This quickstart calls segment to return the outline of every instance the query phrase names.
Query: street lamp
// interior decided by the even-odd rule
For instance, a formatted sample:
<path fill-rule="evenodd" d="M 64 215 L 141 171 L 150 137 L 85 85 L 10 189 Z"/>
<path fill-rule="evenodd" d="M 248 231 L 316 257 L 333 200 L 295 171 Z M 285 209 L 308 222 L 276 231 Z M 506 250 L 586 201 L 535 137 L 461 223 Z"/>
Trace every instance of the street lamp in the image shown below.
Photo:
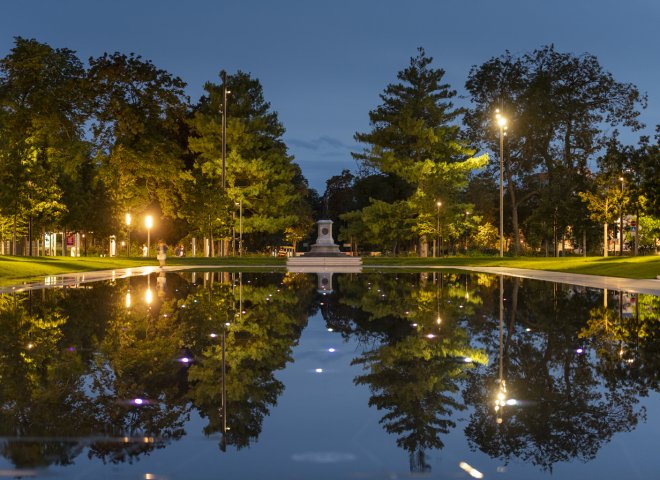
<path fill-rule="evenodd" d="M 221 122 L 221 147 L 222 169 L 222 176 L 221 180 L 223 193 L 224 194 L 226 190 L 226 138 L 227 116 L 227 95 L 231 93 L 227 88 L 226 77 L 226 73 L 223 69 L 221 73 L 223 96 L 221 110 L 222 117 Z M 221 244 L 221 255 L 225 255 L 224 248 L 224 239 Z"/>
<path fill-rule="evenodd" d="M 469 232 L 468 217 L 470 214 L 470 212 L 469 211 L 465 211 L 465 253 L 467 253 L 468 247 L 468 236 Z"/>
<path fill-rule="evenodd" d="M 239 202 L 236 202 L 235 205 L 239 206 L 239 256 L 242 256 L 242 236 L 243 232 L 242 223 L 242 199 L 239 199 Z"/>
<path fill-rule="evenodd" d="M 504 145 L 503 141 L 504 137 L 504 131 L 507 125 L 507 119 L 501 115 L 499 109 L 496 109 L 496 118 L 499 129 L 500 151 L 499 189 L 500 193 L 499 203 L 500 225 L 499 224 L 500 244 L 500 257 L 503 257 L 504 246 L 503 229 L 504 222 L 503 219 L 503 167 Z"/>
<path fill-rule="evenodd" d="M 439 250 L 439 256 L 442 256 L 442 251 L 440 243 L 440 221 L 439 223 L 440 208 L 442 204 L 439 200 L 436 203 L 437 208 L 436 219 L 436 243 Z M 434 244 L 434 252 L 433 257 L 436 257 L 436 247 Z"/>
<path fill-rule="evenodd" d="M 126 213 L 125 218 L 125 222 L 127 226 L 127 257 L 130 257 L 130 228 L 132 220 L 131 214 L 130 213 Z"/>
<path fill-rule="evenodd" d="M 147 240 L 147 256 L 149 255 L 150 247 L 150 231 L 153 226 L 153 218 L 150 214 L 145 217 L 145 225 L 147 229 L 147 235 L 148 233 Z"/>
<path fill-rule="evenodd" d="M 619 179 L 621 183 L 621 189 L 620 212 L 620 226 L 619 230 L 620 234 L 620 241 L 619 239 L 620 247 L 620 256 L 623 256 L 623 242 L 624 238 L 623 233 L 623 204 L 624 182 L 624 178 L 622 175 Z"/>

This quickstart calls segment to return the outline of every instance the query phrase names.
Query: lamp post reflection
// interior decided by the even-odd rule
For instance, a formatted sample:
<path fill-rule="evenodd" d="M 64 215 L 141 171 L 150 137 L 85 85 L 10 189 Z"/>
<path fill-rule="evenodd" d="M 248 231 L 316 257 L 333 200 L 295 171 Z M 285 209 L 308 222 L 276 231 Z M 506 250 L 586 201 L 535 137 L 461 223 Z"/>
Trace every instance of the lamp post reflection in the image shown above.
<path fill-rule="evenodd" d="M 497 419 L 497 423 L 502 423 L 502 419 L 500 415 L 500 410 L 506 403 L 506 384 L 503 375 L 503 295 L 503 277 L 501 274 L 499 277 L 499 366 L 498 389 L 495 402 L 495 412 L 498 414 Z"/>
<path fill-rule="evenodd" d="M 499 424 L 503 423 L 502 413 L 504 406 L 512 406 L 517 404 L 517 400 L 511 398 L 507 398 L 507 390 L 506 381 L 504 377 L 504 339 L 503 332 L 504 310 L 504 286 L 503 277 L 501 274 L 499 277 L 499 367 L 498 384 L 495 401 L 496 422 Z"/>

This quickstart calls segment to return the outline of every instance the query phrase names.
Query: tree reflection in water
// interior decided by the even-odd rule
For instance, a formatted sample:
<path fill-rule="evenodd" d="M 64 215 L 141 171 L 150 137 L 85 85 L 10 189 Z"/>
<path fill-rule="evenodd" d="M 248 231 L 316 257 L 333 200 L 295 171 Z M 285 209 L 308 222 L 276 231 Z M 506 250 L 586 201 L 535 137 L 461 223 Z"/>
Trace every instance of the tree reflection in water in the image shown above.
<path fill-rule="evenodd" d="M 585 334 L 593 307 L 600 301 L 601 291 L 555 285 L 549 295 L 547 285 L 539 282 L 525 282 L 523 289 L 521 279 L 509 279 L 504 295 L 505 311 L 504 315 L 505 331 L 503 358 L 505 376 L 510 395 L 519 400 L 521 407 L 504 407 L 504 413 L 496 414 L 493 404 L 497 373 L 495 364 L 471 376 L 463 398 L 475 409 L 465 431 L 471 446 L 506 462 L 514 457 L 552 471 L 554 464 L 575 459 L 586 461 L 593 459 L 600 448 L 616 433 L 632 430 L 645 413 L 643 409 L 637 408 L 639 383 L 613 381 L 603 375 L 603 352 L 598 339 Z M 496 318 L 486 317 L 482 325 L 475 324 L 474 337 L 491 335 Z M 490 356 L 496 356 L 495 345 L 486 343 Z"/>
<path fill-rule="evenodd" d="M 370 405 L 383 412 L 381 423 L 409 457 L 412 472 L 429 471 L 428 451 L 442 449 L 447 435 L 458 426 L 458 413 L 470 411 L 465 431 L 469 445 L 505 462 L 518 458 L 550 471 L 557 462 L 591 459 L 616 433 L 633 429 L 645 417 L 638 398 L 658 390 L 660 299 L 646 295 L 630 295 L 516 279 L 505 279 L 503 292 L 502 335 L 500 343 L 499 286 L 496 276 L 443 273 L 335 275 L 333 294 L 317 294 L 314 275 L 215 272 L 193 274 L 144 277 L 83 287 L 36 291 L 0 297 L 0 436 L 0 453 L 20 469 L 71 464 L 82 452 L 110 463 L 130 462 L 186 435 L 186 423 L 194 410 L 206 420 L 205 434 L 219 436 L 219 449 L 243 448 L 258 440 L 263 422 L 286 387 L 274 375 L 286 366 L 310 315 L 320 310 L 327 326 L 361 347 L 352 363 L 363 370 L 353 381 L 370 389 Z M 520 402 L 495 411 L 494 398 L 500 378 L 505 380 L 509 395 Z M 152 283 L 158 294 L 147 303 L 145 293 Z"/>

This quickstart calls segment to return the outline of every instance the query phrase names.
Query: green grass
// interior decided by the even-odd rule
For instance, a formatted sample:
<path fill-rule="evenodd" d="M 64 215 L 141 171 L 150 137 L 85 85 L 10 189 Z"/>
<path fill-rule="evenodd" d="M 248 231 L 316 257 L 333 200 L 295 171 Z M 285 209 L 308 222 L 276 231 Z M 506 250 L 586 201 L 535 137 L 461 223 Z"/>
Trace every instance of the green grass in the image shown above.
<path fill-rule="evenodd" d="M 364 268 L 418 266 L 444 266 L 449 267 L 474 266 L 496 266 L 622 277 L 627 278 L 656 278 L 660 273 L 660 256 L 626 257 L 572 257 L 558 258 L 530 257 L 502 258 L 489 256 L 475 257 L 460 257 L 430 258 L 404 257 L 363 257 Z M 37 280 L 44 276 L 65 273 L 133 267 L 158 264 L 155 258 L 95 257 L 20 257 L 0 256 L 0 285 L 8 285 Z M 254 267 L 269 266 L 285 266 L 287 259 L 256 255 L 252 256 L 222 258 L 186 257 L 180 258 L 172 257 L 167 260 L 167 265 L 198 265 Z"/>
<path fill-rule="evenodd" d="M 123 268 L 138 267 L 148 265 L 158 266 L 158 261 L 154 258 L 134 257 L 130 258 L 122 257 L 28 257 L 0 256 L 0 285 L 8 285 L 41 280 L 43 276 L 68 273 Z M 285 265 L 285 259 L 266 256 L 248 256 L 232 258 L 206 258 L 200 257 L 168 258 L 167 265 L 238 265 L 242 266 Z"/>
<path fill-rule="evenodd" d="M 643 279 L 644 278 L 656 278 L 660 273 L 660 256 L 618 257 L 564 257 L 560 258 L 534 257 L 467 257 L 424 258 L 408 257 L 364 257 L 363 266 L 377 265 L 382 266 L 433 266 L 437 265 L 450 267 L 471 266 L 485 266 L 494 267 L 498 266 L 572 273 Z"/>

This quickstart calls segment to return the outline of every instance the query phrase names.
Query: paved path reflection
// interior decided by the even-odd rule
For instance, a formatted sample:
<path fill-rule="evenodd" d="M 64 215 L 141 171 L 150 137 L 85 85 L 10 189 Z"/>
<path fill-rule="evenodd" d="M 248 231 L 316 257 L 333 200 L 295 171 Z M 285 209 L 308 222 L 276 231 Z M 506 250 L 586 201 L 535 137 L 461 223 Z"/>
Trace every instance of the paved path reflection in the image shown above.
<path fill-rule="evenodd" d="M 435 266 L 403 266 L 399 267 L 370 265 L 362 269 L 368 271 L 382 268 L 393 269 L 405 269 L 434 270 L 439 269 L 462 270 L 525 278 L 604 289 L 656 295 L 660 296 L 660 280 L 652 279 L 632 279 L 615 277 L 579 274 L 503 267 Z M 71 273 L 46 276 L 43 281 L 13 285 L 0 288 L 0 293 L 7 293 L 56 287 L 71 286 L 92 282 L 125 278 L 133 276 L 139 276 L 161 271 L 156 265 L 130 268 Z M 240 265 L 196 265 L 194 266 L 166 266 L 162 270 L 168 272 L 191 270 L 213 270 L 229 268 L 246 268 Z M 250 265 L 249 270 L 257 268 L 273 269 L 273 265 Z"/>

